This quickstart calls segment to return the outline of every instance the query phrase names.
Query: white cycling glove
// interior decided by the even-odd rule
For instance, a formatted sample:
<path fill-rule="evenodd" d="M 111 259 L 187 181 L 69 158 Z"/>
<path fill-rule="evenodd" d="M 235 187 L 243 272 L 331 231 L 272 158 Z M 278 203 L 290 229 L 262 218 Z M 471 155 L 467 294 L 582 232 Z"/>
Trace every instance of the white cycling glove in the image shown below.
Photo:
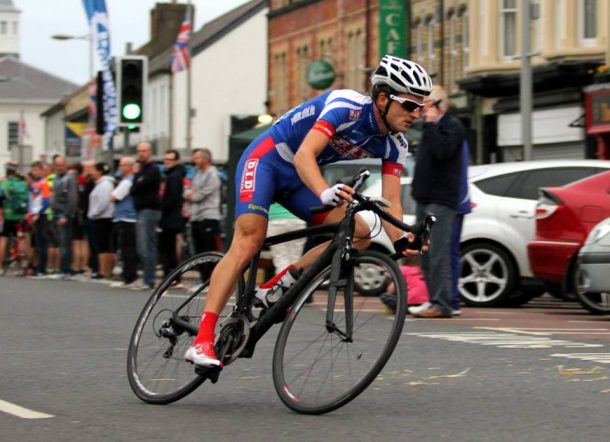
<path fill-rule="evenodd" d="M 343 191 L 344 184 L 338 183 L 323 191 L 320 195 L 320 199 L 323 204 L 331 206 L 335 206 L 339 205 L 341 201 L 341 197 L 339 195 L 340 192 Z"/>

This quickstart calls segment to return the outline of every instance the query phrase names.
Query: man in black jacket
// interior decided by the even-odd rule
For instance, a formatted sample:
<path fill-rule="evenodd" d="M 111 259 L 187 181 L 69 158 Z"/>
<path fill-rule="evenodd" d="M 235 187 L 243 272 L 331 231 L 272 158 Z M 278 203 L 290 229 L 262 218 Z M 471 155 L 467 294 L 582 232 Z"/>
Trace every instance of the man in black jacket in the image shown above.
<path fill-rule="evenodd" d="M 156 227 L 160 220 L 161 216 L 159 193 L 161 181 L 161 175 L 159 169 L 153 160 L 151 145 L 147 143 L 140 143 L 137 147 L 139 170 L 135 176 L 131 191 L 137 216 L 136 230 L 138 254 L 144 270 L 143 284 L 134 286 L 138 289 L 153 289 L 155 285 L 155 272 L 157 257 Z"/>
<path fill-rule="evenodd" d="M 452 229 L 457 207 L 461 173 L 462 149 L 465 134 L 464 127 L 458 119 L 447 112 L 448 100 L 446 92 L 439 86 L 434 86 L 430 95 L 426 100 L 423 114 L 424 124 L 422 139 L 418 149 L 412 187 L 412 195 L 417 204 L 417 220 L 421 220 L 427 212 L 434 214 L 438 219 L 431 232 L 429 253 L 421 256 L 421 264 L 430 296 L 430 303 L 419 309 L 413 307 L 409 310 L 415 317 L 428 318 L 446 318 L 452 316 L 451 299 L 452 290 L 450 253 Z"/>
<path fill-rule="evenodd" d="M 160 238 L 160 250 L 163 266 L 165 276 L 169 275 L 177 266 L 178 262 L 176 247 L 176 240 L 177 236 L 183 229 L 184 223 L 182 215 L 183 199 L 183 180 L 186 174 L 186 170 L 183 165 L 179 164 L 179 152 L 173 149 L 166 151 L 164 156 L 165 176 L 165 183 L 161 208 L 162 215 L 159 225 L 162 230 Z"/>

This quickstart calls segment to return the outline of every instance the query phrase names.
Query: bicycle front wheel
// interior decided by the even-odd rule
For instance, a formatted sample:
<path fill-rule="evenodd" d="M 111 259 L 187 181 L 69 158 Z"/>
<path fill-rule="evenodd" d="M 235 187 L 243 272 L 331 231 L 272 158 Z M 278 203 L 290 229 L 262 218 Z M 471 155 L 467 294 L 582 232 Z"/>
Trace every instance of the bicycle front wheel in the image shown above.
<path fill-rule="evenodd" d="M 386 255 L 370 251 L 364 251 L 355 255 L 351 262 L 355 272 L 361 267 L 373 267 L 396 285 L 398 294 L 395 313 L 389 316 L 379 298 L 354 296 L 350 283 L 338 289 L 334 312 L 334 322 L 340 331 L 347 331 L 346 318 L 353 321 L 353 336 L 344 337 L 341 332 L 326 330 L 326 317 L 330 267 L 321 272 L 304 290 L 288 313 L 277 338 L 273 362 L 273 377 L 276 390 L 281 399 L 290 409 L 302 414 L 321 414 L 337 409 L 354 399 L 373 381 L 389 359 L 399 339 L 404 323 L 406 311 L 406 291 L 404 279 L 396 263 Z M 312 295 L 315 302 L 308 305 L 306 301 Z M 353 279 L 353 271 L 347 276 Z M 352 309 L 348 307 L 352 300 Z"/>
<path fill-rule="evenodd" d="M 216 252 L 205 252 L 189 259 L 180 264 L 178 268 L 162 281 L 153 293 L 142 311 L 134 329 L 129 345 L 127 367 L 129 383 L 136 396 L 147 403 L 158 404 L 167 404 L 180 399 L 195 390 L 206 378 L 195 374 L 192 365 L 186 363 L 183 357 L 186 351 L 192 344 L 198 329 L 212 271 L 224 255 Z"/>

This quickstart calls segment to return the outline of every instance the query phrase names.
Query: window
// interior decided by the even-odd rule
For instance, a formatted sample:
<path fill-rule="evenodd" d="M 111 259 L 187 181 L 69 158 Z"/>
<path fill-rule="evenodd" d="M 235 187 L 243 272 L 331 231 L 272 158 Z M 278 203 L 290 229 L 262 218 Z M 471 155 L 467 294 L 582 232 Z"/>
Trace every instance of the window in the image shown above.
<path fill-rule="evenodd" d="M 423 64 L 423 23 L 419 20 L 416 25 L 416 39 L 415 37 L 416 44 L 415 49 L 417 62 L 420 64 Z"/>
<path fill-rule="evenodd" d="M 19 126 L 18 122 L 8 122 L 8 145 L 9 149 L 16 148 L 18 147 L 19 143 Z"/>
<path fill-rule="evenodd" d="M 596 44 L 597 30 L 597 0 L 579 0 L 578 9 L 579 7 L 579 32 L 580 40 L 583 46 L 592 46 Z"/>
<path fill-rule="evenodd" d="M 435 23 L 433 18 L 430 18 L 427 23 L 427 31 L 428 33 L 427 38 L 427 42 L 428 62 L 427 71 L 429 75 L 433 75 L 435 72 L 435 64 L 434 37 Z"/>
<path fill-rule="evenodd" d="M 516 55 L 516 0 L 501 0 L 500 19 L 500 32 L 501 56 L 504 58 L 510 58 Z"/>
<path fill-rule="evenodd" d="M 522 179 L 518 181 L 518 185 L 513 187 L 506 196 L 517 198 L 534 200 L 538 199 L 538 189 L 541 187 L 553 187 L 562 186 L 597 173 L 598 169 L 591 167 L 566 167 L 562 168 L 553 168 L 529 171 Z"/>
<path fill-rule="evenodd" d="M 286 53 L 281 53 L 274 56 L 274 86 L 273 90 L 274 94 L 274 112 L 279 114 L 285 112 L 288 108 L 288 85 L 287 70 Z"/>
<path fill-rule="evenodd" d="M 479 188 L 485 193 L 498 196 L 504 196 L 509 188 L 515 181 L 517 178 L 521 177 L 521 173 L 514 173 L 510 174 L 507 174 L 485 179 L 475 182 L 475 185 Z"/>
<path fill-rule="evenodd" d="M 362 31 L 359 29 L 348 33 L 348 69 L 346 87 L 360 91 L 364 88 L 364 72 L 362 69 L 365 64 L 364 55 L 365 57 L 365 43 Z"/>
<path fill-rule="evenodd" d="M 565 25 L 564 21 L 565 1 L 563 0 L 557 0 L 557 4 L 555 10 L 555 24 L 554 28 L 555 40 L 555 48 L 558 49 L 562 47 L 562 41 L 565 37 Z"/>
<path fill-rule="evenodd" d="M 0 35 L 3 35 L 7 33 L 7 22 L 5 21 L 0 21 Z"/>
<path fill-rule="evenodd" d="M 296 96 L 297 100 L 302 101 L 306 100 L 309 96 L 310 88 L 307 81 L 307 67 L 310 62 L 309 57 L 309 49 L 307 45 L 297 48 L 297 61 L 296 68 L 297 66 L 296 81 Z"/>
<path fill-rule="evenodd" d="M 333 50 L 332 45 L 332 38 L 327 38 L 329 39 L 324 39 L 320 40 L 319 45 L 319 58 L 322 59 L 329 61 L 332 59 Z"/>
<path fill-rule="evenodd" d="M 455 13 L 451 13 L 449 17 L 449 91 L 453 92 L 456 90 L 457 82 L 456 84 L 457 76 L 457 57 L 456 34 L 456 24 L 457 18 Z"/>
<path fill-rule="evenodd" d="M 468 11 L 464 11 L 461 17 L 462 25 L 462 48 L 463 58 L 462 62 L 463 68 L 463 75 L 465 75 L 468 67 L 469 61 L 469 16 Z"/>
<path fill-rule="evenodd" d="M 16 35 L 18 34 L 18 23 L 19 22 L 15 21 L 13 23 L 13 34 Z"/>

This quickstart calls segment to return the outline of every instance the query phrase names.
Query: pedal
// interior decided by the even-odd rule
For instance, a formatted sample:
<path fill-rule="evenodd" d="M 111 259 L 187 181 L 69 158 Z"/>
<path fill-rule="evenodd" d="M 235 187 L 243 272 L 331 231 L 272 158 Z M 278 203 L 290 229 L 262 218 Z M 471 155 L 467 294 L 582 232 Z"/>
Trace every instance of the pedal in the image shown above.
<path fill-rule="evenodd" d="M 215 384 L 218 380 L 220 373 L 222 369 L 218 367 L 204 367 L 195 365 L 195 373 L 208 379 Z"/>

